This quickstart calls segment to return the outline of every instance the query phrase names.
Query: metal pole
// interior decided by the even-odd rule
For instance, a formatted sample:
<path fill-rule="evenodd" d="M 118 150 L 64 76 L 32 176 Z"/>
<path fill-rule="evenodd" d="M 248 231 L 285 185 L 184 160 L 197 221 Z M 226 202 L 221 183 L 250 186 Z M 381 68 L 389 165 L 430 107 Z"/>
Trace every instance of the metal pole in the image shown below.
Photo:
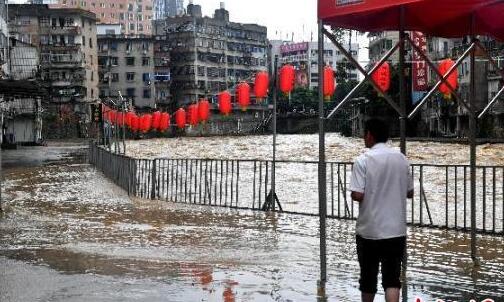
<path fill-rule="evenodd" d="M 405 63 L 405 48 L 404 15 L 404 8 L 405 7 L 401 6 L 400 13 L 400 22 L 399 61 L 399 73 L 400 107 L 400 149 L 403 154 L 406 154 L 406 96 L 405 81 L 404 77 Z"/>
<path fill-rule="evenodd" d="M 400 151 L 406 156 L 406 121 L 407 123 L 406 102 L 405 75 L 405 37 L 404 26 L 405 22 L 404 17 L 404 6 L 401 6 L 400 11 L 399 53 L 399 91 L 400 95 L 399 99 L 400 111 Z M 408 255 L 407 250 L 407 240 L 404 248 L 402 266 L 402 279 L 403 284 L 402 289 L 402 301 L 406 302 L 408 294 L 407 291 L 407 280 L 406 276 Z"/>
<path fill-rule="evenodd" d="M 476 132 L 475 99 L 475 52 L 473 47 L 470 54 L 470 92 L 469 130 L 470 152 L 470 185 L 471 221 L 471 258 L 476 266 L 478 262 L 477 255 L 476 243 Z M 472 31 L 471 34 L 471 41 L 474 42 L 474 36 Z M 472 21 L 474 26 L 474 15 Z"/>
<path fill-rule="evenodd" d="M 275 178 L 276 158 L 276 147 L 277 125 L 277 88 L 276 90 L 277 80 L 276 82 L 277 76 L 278 56 L 275 56 L 274 64 L 273 85 L 272 91 L 273 95 L 273 157 L 271 173 L 271 194 L 272 210 L 275 211 L 276 203 L 276 182 Z"/>
<path fill-rule="evenodd" d="M 325 117 L 324 108 L 323 89 L 324 75 L 323 71 L 324 65 L 324 37 L 322 32 L 323 26 L 322 20 L 318 19 L 318 70 L 319 78 L 318 82 L 319 122 L 319 156 L 318 169 L 319 203 L 320 238 L 320 278 L 318 288 L 319 296 L 325 296 L 325 287 L 327 279 L 326 266 L 326 214 L 327 210 L 326 203 L 326 177 L 325 154 L 325 132 L 324 127 Z"/>

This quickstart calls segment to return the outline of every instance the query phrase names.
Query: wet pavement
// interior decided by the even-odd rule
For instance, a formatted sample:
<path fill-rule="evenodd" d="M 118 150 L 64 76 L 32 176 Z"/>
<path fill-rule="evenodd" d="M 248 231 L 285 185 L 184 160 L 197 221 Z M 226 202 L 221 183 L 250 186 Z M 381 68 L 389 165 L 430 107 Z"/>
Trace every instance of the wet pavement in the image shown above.
<path fill-rule="evenodd" d="M 317 301 L 316 286 L 319 272 L 318 221 L 316 217 L 267 213 L 136 199 L 132 199 L 85 162 L 85 144 L 60 143 L 34 149 L 4 152 L 4 212 L 0 219 L 0 301 L 243 301 Z M 468 235 L 449 231 L 409 228 L 408 302 L 418 296 L 430 301 L 440 298 L 464 301 L 489 297 L 504 302 L 504 238 L 500 236 L 479 236 L 481 267 L 475 270 L 471 263 Z M 358 266 L 355 253 L 353 221 L 328 220 L 328 276 L 327 293 L 329 301 L 357 301 L 360 296 L 358 289 Z M 383 293 L 380 289 L 377 301 L 383 301 Z M 24 158 L 31 158 L 28 162 L 19 162 Z"/>

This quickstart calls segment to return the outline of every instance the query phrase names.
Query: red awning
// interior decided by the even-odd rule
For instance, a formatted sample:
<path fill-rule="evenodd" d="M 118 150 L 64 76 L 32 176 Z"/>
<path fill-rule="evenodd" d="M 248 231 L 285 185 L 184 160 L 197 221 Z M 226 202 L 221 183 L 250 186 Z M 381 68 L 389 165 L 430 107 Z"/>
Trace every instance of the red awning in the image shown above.
<path fill-rule="evenodd" d="M 318 16 L 324 24 L 342 28 L 353 29 L 365 32 L 372 32 L 390 30 L 399 30 L 400 20 L 400 7 L 404 7 L 405 30 L 419 31 L 431 36 L 448 37 L 446 38 L 462 37 L 471 34 L 471 21 L 474 20 L 474 34 L 490 36 L 500 40 L 504 40 L 504 0 L 499 0 L 318 0 Z"/>

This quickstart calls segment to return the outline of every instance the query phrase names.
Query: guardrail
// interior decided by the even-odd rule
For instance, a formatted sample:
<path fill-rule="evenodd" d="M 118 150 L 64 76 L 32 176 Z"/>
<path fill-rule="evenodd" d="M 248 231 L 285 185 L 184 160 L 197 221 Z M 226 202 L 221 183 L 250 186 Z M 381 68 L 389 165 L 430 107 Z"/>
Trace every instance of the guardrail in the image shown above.
<path fill-rule="evenodd" d="M 138 159 L 112 153 L 92 143 L 90 147 L 90 162 L 129 194 L 136 197 L 186 203 L 257 210 L 262 209 L 270 189 L 272 161 L 264 160 L 174 159 Z M 407 202 L 407 221 L 410 225 L 461 230 L 470 230 L 470 204 L 469 165 L 445 165 L 413 164 L 411 168 L 415 186 L 415 197 Z M 284 212 L 307 215 L 318 215 L 318 161 L 276 161 L 276 192 Z M 477 231 L 481 233 L 504 234 L 504 166 L 478 166 L 477 171 Z M 352 201 L 348 189 L 352 164 L 347 162 L 327 162 L 327 212 L 329 218 L 354 219 L 358 216 L 358 204 Z"/>

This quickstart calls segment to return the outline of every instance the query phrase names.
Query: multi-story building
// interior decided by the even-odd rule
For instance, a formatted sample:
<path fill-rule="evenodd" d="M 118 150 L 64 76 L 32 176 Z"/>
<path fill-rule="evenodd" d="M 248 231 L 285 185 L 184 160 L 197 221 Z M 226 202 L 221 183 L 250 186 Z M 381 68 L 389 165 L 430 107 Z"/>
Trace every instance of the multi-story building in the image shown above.
<path fill-rule="evenodd" d="M 21 4 L 9 6 L 9 27 L 11 36 L 23 42 L 36 46 L 40 54 L 40 79 L 48 91 L 50 101 L 44 106 L 51 112 L 60 115 L 64 112 L 65 118 L 78 124 L 87 122 L 89 118 L 89 104 L 98 98 L 98 65 L 96 33 L 96 19 L 93 13 L 80 9 L 54 9 L 42 4 Z M 58 125 L 66 129 L 68 125 Z M 80 131 L 80 126 L 76 126 L 76 131 Z M 63 135 L 75 135 L 68 132 Z M 60 116 L 60 121 L 65 120 Z"/>
<path fill-rule="evenodd" d="M 173 17 L 182 14 L 184 9 L 183 4 L 183 0 L 154 0 L 155 20 L 164 19 L 168 17 Z"/>
<path fill-rule="evenodd" d="M 102 24 L 120 24 L 121 28 L 121 33 L 127 35 L 150 35 L 152 31 L 153 7 L 153 0 L 116 0 L 112 1 L 98 0 L 42 0 L 49 1 L 51 7 L 60 8 L 77 8 L 87 10 L 96 14 L 97 23 Z"/>
<path fill-rule="evenodd" d="M 267 31 L 266 27 L 254 24 L 242 24 L 229 21 L 229 13 L 222 4 L 220 9 L 215 10 L 214 17 L 203 17 L 200 5 L 188 4 L 186 15 L 173 17 L 154 21 L 154 33 L 156 37 L 166 37 L 166 45 L 170 53 L 171 94 L 173 99 L 180 103 L 185 104 L 203 97 L 215 96 L 218 92 L 232 87 L 240 81 L 253 81 L 254 74 L 261 70 L 267 70 Z"/>
<path fill-rule="evenodd" d="M 377 32 L 368 34 L 369 42 L 369 59 L 371 64 L 373 64 L 382 58 L 399 40 L 399 32 L 395 31 L 384 31 L 382 32 Z M 389 57 L 388 61 L 390 61 L 394 64 L 397 64 L 399 60 L 399 52 L 397 51 Z"/>
<path fill-rule="evenodd" d="M 280 53 L 279 65 L 288 63 L 294 65 L 296 69 L 296 85 L 299 87 L 304 87 L 312 89 L 317 89 L 319 80 L 318 73 L 318 42 L 301 42 L 299 43 L 285 43 L 278 45 L 278 43 L 272 44 L 272 53 Z M 358 80 L 358 71 L 352 66 L 341 52 L 331 43 L 324 43 L 324 64 L 332 67 L 336 72 L 336 81 L 341 82 L 352 80 Z M 359 44 L 354 43 L 344 45 L 345 49 L 350 53 L 355 60 L 358 60 L 359 50 Z M 273 50 L 273 45 L 279 48 L 279 52 Z"/>
<path fill-rule="evenodd" d="M 135 36 L 131 35 L 127 36 L 120 34 L 119 27 L 112 33 L 112 27 L 108 25 L 104 25 L 105 31 L 99 30 L 98 41 L 98 54 L 100 98 L 106 98 L 110 97 L 115 99 L 119 98 L 119 91 L 124 98 L 130 99 L 135 107 L 155 107 L 155 89 L 153 76 L 154 74 L 154 50 L 152 37 L 148 36 Z"/>
<path fill-rule="evenodd" d="M 170 109 L 169 106 L 173 105 L 170 90 L 171 77 L 170 70 L 170 50 L 169 41 L 167 40 L 165 35 L 161 36 L 155 36 L 154 45 L 154 74 L 155 96 L 155 101 L 158 107 L 163 107 L 166 109 Z"/>
<path fill-rule="evenodd" d="M 0 0 L 0 79 L 6 77 L 9 72 L 8 60 L 9 60 L 8 56 L 9 52 L 8 36 L 7 11 L 7 6 L 5 0 Z"/>

